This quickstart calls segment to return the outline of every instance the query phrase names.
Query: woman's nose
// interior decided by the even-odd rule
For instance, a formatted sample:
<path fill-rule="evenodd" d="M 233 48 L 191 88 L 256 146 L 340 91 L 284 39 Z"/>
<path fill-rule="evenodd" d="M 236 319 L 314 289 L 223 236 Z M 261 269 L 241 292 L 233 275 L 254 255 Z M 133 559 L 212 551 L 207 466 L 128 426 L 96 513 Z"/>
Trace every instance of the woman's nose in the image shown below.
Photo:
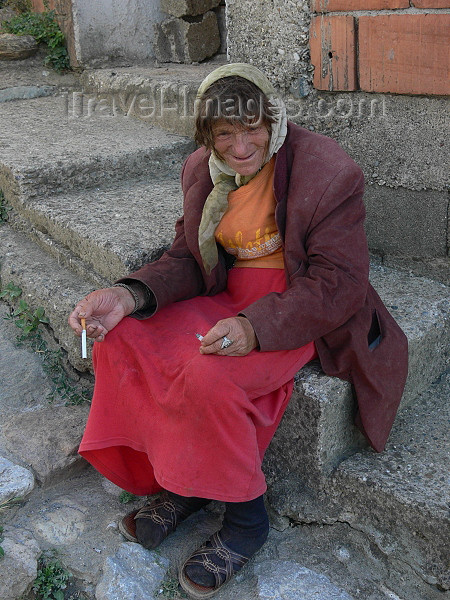
<path fill-rule="evenodd" d="M 248 155 L 249 145 L 248 138 L 246 132 L 239 132 L 234 135 L 233 146 L 233 151 L 235 155 L 243 157 Z"/>

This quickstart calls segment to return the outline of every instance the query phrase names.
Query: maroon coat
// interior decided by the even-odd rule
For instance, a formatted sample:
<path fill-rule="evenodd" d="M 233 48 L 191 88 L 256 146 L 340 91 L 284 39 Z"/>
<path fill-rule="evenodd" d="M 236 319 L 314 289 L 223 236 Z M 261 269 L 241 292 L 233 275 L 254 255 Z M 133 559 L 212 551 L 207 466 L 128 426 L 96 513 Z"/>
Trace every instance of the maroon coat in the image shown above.
<path fill-rule="evenodd" d="M 368 250 L 363 224 L 365 213 L 363 202 L 363 173 L 354 161 L 332 140 L 289 123 L 286 141 L 276 155 L 274 191 L 277 204 L 275 218 L 283 241 L 287 289 L 283 294 L 270 293 L 249 306 L 242 312 L 249 320 L 254 328 L 262 351 L 293 349 L 314 340 L 324 373 L 353 382 L 359 407 L 357 423 L 375 450 L 380 451 L 384 448 L 402 395 L 407 373 L 407 339 L 368 282 Z M 145 266 L 130 277 L 146 284 L 155 294 L 158 310 L 169 303 L 201 295 L 213 295 L 225 289 L 230 256 L 219 246 L 219 262 L 208 277 L 203 268 L 198 247 L 198 230 L 204 203 L 212 187 L 208 164 L 209 153 L 202 147 L 188 158 L 183 168 L 184 216 L 176 223 L 176 236 L 172 246 L 158 261 Z"/>

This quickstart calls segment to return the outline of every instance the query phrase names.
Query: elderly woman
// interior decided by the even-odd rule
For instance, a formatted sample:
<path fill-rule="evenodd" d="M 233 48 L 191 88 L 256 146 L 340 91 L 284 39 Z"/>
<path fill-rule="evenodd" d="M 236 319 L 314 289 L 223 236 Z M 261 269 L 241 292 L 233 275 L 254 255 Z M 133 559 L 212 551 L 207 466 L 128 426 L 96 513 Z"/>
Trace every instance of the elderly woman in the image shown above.
<path fill-rule="evenodd" d="M 318 357 L 325 372 L 353 382 L 358 400 L 357 424 L 377 451 L 383 450 L 403 390 L 407 367 L 406 339 L 368 282 L 368 250 L 364 231 L 363 178 L 360 168 L 332 141 L 286 121 L 284 105 L 265 76 L 251 65 L 233 64 L 218 68 L 206 78 L 199 89 L 195 138 L 201 147 L 185 161 L 182 173 L 184 216 L 176 223 L 176 237 L 171 247 L 161 258 L 116 283 L 113 287 L 93 292 L 77 304 L 68 321 L 77 334 L 81 333 L 80 318 L 86 318 L 88 336 L 95 340 L 93 356 L 96 382 L 93 404 L 79 452 L 112 482 L 137 495 L 161 494 L 140 509 L 124 517 L 119 527 L 125 538 L 155 549 L 181 522 L 213 499 L 226 502 L 222 527 L 182 565 L 179 583 L 194 598 L 209 598 L 234 575 L 265 542 L 269 526 L 263 499 L 266 486 L 261 464 L 266 449 L 278 425 L 291 394 L 294 374 L 310 360 Z"/>

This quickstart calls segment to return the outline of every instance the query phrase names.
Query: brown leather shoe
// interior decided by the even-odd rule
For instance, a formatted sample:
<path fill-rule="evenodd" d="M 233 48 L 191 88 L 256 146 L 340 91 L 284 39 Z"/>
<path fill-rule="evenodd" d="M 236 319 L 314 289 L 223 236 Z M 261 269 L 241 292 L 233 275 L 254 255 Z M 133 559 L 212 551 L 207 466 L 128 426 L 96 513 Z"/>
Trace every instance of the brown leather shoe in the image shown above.
<path fill-rule="evenodd" d="M 119 530 L 127 540 L 139 543 L 147 549 L 154 549 L 171 533 L 175 530 L 178 524 L 208 503 L 206 499 L 178 497 L 174 494 L 170 494 L 164 490 L 159 497 L 153 499 L 141 509 L 130 512 L 119 522 Z"/>
<path fill-rule="evenodd" d="M 120 533 L 129 541 L 133 542 L 138 543 L 136 535 L 136 528 L 135 517 L 139 510 L 139 508 L 129 513 L 125 516 L 119 521 L 118 528 Z"/>
<path fill-rule="evenodd" d="M 251 557 L 247 557 L 235 552 L 224 543 L 220 536 L 220 532 L 216 532 L 212 537 L 192 554 L 185 562 L 181 568 L 179 574 L 179 582 L 183 590 L 196 600 L 206 600 L 214 595 L 249 561 Z M 213 587 L 204 587 L 192 581 L 186 574 L 186 566 L 199 566 L 209 573 L 214 574 L 215 584 Z"/>

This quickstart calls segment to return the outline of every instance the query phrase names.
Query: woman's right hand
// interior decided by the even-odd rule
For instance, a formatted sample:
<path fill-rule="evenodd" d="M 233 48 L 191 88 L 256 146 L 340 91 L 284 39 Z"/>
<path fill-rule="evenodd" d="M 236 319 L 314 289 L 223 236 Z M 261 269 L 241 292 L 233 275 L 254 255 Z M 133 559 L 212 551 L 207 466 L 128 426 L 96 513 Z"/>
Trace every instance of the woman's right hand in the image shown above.
<path fill-rule="evenodd" d="M 91 338 L 98 342 L 102 342 L 107 333 L 117 325 L 122 319 L 133 311 L 135 307 L 135 302 L 133 297 L 127 289 L 122 287 L 112 287 L 94 291 L 78 302 L 68 319 L 69 325 L 79 337 L 82 331 L 81 318 L 86 318 L 86 327 L 87 337 Z"/>

